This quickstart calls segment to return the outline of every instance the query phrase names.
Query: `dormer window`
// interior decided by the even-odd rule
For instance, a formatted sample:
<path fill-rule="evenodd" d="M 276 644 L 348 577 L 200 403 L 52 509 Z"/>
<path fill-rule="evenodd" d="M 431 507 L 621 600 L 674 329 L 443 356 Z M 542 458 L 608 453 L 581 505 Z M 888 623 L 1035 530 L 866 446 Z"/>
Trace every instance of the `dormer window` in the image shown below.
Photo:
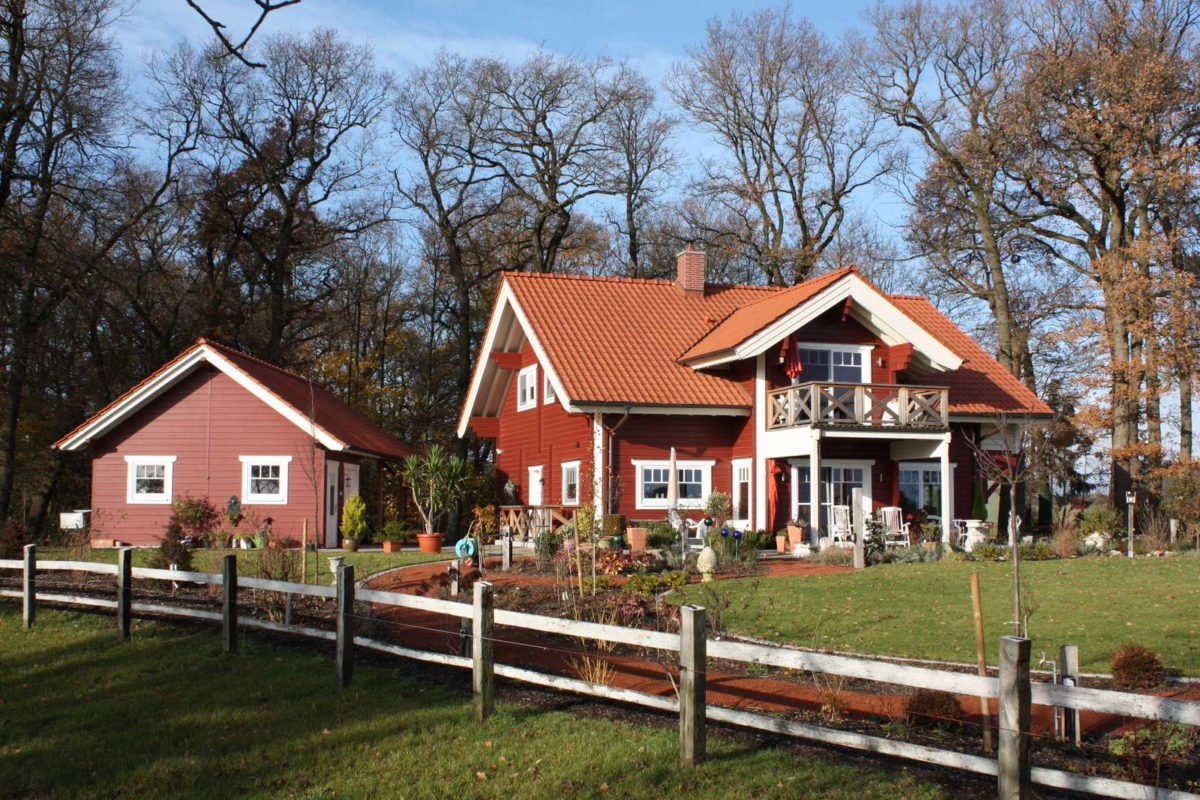
<path fill-rule="evenodd" d="M 518 374 L 517 399 L 517 410 L 522 411 L 537 407 L 537 364 L 522 368 Z"/>

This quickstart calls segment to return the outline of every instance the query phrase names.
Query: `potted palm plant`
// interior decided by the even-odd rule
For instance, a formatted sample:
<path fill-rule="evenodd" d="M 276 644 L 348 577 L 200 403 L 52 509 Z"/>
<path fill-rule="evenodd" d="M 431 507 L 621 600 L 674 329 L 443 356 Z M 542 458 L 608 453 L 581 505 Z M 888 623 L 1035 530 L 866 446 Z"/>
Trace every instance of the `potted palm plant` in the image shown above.
<path fill-rule="evenodd" d="M 403 478 L 410 488 L 414 503 L 422 519 L 425 532 L 417 534 L 418 544 L 422 553 L 440 553 L 444 537 L 442 532 L 437 531 L 438 525 L 459 499 L 466 474 L 466 462 L 452 455 L 438 444 L 429 447 L 423 455 L 414 455 L 405 460 L 402 471 Z"/>

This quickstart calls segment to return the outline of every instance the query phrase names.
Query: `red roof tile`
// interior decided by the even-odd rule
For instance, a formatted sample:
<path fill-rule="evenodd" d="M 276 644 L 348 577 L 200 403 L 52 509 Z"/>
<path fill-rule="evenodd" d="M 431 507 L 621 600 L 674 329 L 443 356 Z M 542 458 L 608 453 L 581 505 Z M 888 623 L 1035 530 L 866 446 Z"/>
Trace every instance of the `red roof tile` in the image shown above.
<path fill-rule="evenodd" d="M 748 408 L 752 400 L 742 386 L 720 375 L 699 372 L 675 362 L 679 355 L 731 312 L 777 291 L 766 287 L 709 285 L 704 293 L 685 294 L 671 281 L 508 273 L 505 277 L 572 402 L 579 403 L 729 407 Z"/>
<path fill-rule="evenodd" d="M 892 295 L 891 300 L 906 314 L 915 320 L 930 334 L 964 360 L 959 369 L 937 374 L 930 382 L 949 387 L 950 412 L 960 414 L 993 414 L 998 413 L 1044 415 L 1053 414 L 1052 409 L 1047 405 L 957 326 L 923 297 Z"/>
<path fill-rule="evenodd" d="M 139 392 L 180 362 L 193 355 L 197 349 L 206 346 L 225 358 L 236 368 L 305 418 L 312 416 L 317 426 L 352 449 L 389 458 L 404 458 L 413 452 L 407 445 L 360 415 L 326 389 L 301 376 L 211 340 L 201 339 L 117 398 L 53 445 L 60 447 L 98 420 L 136 396 Z"/>

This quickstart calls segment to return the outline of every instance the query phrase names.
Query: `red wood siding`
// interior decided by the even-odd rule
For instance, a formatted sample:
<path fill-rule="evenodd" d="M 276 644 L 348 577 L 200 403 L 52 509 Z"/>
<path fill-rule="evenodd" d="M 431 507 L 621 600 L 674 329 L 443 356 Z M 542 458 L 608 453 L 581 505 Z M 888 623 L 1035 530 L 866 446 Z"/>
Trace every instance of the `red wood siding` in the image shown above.
<path fill-rule="evenodd" d="M 496 459 L 498 491 L 503 502 L 507 502 L 502 490 L 505 482 L 511 479 L 519 491 L 518 503 L 528 503 L 528 467 L 541 465 L 543 469 L 543 503 L 549 505 L 560 505 L 562 495 L 561 466 L 563 462 L 580 461 L 581 501 L 590 500 L 592 453 L 592 421 L 589 415 L 567 413 L 558 401 L 548 405 L 544 402 L 544 370 L 539 363 L 537 407 L 522 411 L 517 410 L 517 379 L 514 371 L 499 417 L 499 429 L 496 441 L 498 452 Z M 521 368 L 537 363 L 537 358 L 529 346 L 521 354 Z"/>
<path fill-rule="evenodd" d="M 303 519 L 308 518 L 311 532 L 322 511 L 316 497 L 322 495 L 324 456 L 319 447 L 314 454 L 309 436 L 216 369 L 204 364 L 180 382 L 99 440 L 93 447 L 92 506 L 93 510 L 92 538 L 99 540 L 117 540 L 136 545 L 156 545 L 170 513 L 170 505 L 127 504 L 127 456 L 175 456 L 172 491 L 174 496 L 207 497 L 222 510 L 232 496 L 242 496 L 242 466 L 239 455 L 292 456 L 288 472 L 288 502 L 284 505 L 242 505 L 249 519 L 243 526 L 270 516 L 276 535 L 300 539 Z M 313 479 L 319 488 L 314 494 Z"/>

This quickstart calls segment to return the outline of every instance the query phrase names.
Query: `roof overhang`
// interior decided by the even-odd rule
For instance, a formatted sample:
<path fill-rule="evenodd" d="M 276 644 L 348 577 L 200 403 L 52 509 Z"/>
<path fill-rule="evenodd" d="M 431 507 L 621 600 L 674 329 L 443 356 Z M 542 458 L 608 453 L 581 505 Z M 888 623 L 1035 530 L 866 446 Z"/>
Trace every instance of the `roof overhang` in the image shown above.
<path fill-rule="evenodd" d="M 214 348 L 202 342 L 179 356 L 145 381 L 103 409 L 82 425 L 54 444 L 55 448 L 66 451 L 77 451 L 111 431 L 150 402 L 164 393 L 204 363 L 209 363 L 298 427 L 329 450 L 347 451 L 350 447 L 238 368 Z"/>
<path fill-rule="evenodd" d="M 828 310 L 852 298 L 849 311 L 851 316 L 878 335 L 888 346 L 911 342 L 914 352 L 934 371 L 950 371 L 960 367 L 963 360 L 856 273 L 850 273 L 766 325 L 734 347 L 715 353 L 704 354 L 682 362 L 695 369 L 709 368 L 759 355 L 798 329 L 814 321 Z"/>
<path fill-rule="evenodd" d="M 570 407 L 569 411 L 591 414 L 617 414 L 682 415 L 746 417 L 750 416 L 752 410 L 747 407 L 680 405 L 664 405 L 593 403 L 580 403 Z"/>
<path fill-rule="evenodd" d="M 533 350 L 546 377 L 554 388 L 558 404 L 568 411 L 574 411 L 570 398 L 527 316 L 521 307 L 509 281 L 504 280 L 498 292 L 474 369 L 471 382 L 461 410 L 457 430 L 457 437 L 465 437 L 472 417 L 493 417 L 498 416 L 512 376 L 512 370 L 502 368 L 490 357 L 491 353 L 519 353 L 527 341 Z"/>

